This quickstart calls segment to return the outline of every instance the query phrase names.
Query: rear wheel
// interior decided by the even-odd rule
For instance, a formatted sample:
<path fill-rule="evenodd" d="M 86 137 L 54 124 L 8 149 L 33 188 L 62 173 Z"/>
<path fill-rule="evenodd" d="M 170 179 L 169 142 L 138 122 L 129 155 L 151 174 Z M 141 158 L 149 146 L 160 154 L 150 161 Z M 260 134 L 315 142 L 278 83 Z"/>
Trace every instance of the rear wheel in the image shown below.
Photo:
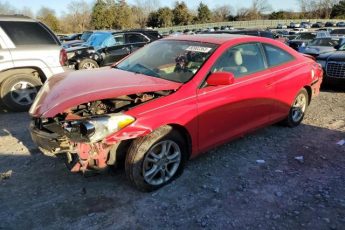
<path fill-rule="evenodd" d="M 303 88 L 297 95 L 290 109 L 290 111 L 288 116 L 284 121 L 285 124 L 290 127 L 294 127 L 299 125 L 302 121 L 304 117 L 306 111 L 309 104 L 309 96 L 307 91 Z"/>
<path fill-rule="evenodd" d="M 79 70 L 84 69 L 92 69 L 99 68 L 99 66 L 97 62 L 91 59 L 86 59 L 82 60 L 78 65 L 78 68 Z"/>
<path fill-rule="evenodd" d="M 144 137 L 140 137 L 133 142 L 126 157 L 125 166 L 127 176 L 130 180 L 139 190 L 146 191 L 153 191 L 171 182 L 182 173 L 186 161 L 187 151 L 185 140 L 182 137 L 177 131 L 173 130 L 171 126 L 165 126 L 158 129 L 152 133 Z"/>
<path fill-rule="evenodd" d="M 24 73 L 19 73 L 9 77 L 2 82 L 0 90 L 0 97 L 2 102 L 9 110 L 17 112 L 27 111 L 30 107 L 34 100 L 42 84 L 40 80 L 32 74 Z"/>

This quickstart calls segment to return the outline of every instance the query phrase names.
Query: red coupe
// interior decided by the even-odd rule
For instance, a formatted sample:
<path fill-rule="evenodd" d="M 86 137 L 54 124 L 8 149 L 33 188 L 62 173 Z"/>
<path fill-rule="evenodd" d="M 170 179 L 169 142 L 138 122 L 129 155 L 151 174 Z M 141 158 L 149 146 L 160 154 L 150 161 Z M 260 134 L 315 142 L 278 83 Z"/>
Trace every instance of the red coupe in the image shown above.
<path fill-rule="evenodd" d="M 103 170 L 122 161 L 128 178 L 139 190 L 150 191 L 156 189 L 168 183 L 181 174 L 186 160 L 228 141 L 259 128 L 283 121 L 290 127 L 299 125 L 312 98 L 318 94 L 323 74 L 322 68 L 312 59 L 297 52 L 280 42 L 261 37 L 219 34 L 197 35 L 169 37 L 149 44 L 111 67 L 95 70 L 70 72 L 55 76 L 44 84 L 30 110 L 33 119 L 30 127 L 33 140 L 43 149 L 56 153 L 66 153 L 68 164 L 72 172 L 86 172 Z"/>

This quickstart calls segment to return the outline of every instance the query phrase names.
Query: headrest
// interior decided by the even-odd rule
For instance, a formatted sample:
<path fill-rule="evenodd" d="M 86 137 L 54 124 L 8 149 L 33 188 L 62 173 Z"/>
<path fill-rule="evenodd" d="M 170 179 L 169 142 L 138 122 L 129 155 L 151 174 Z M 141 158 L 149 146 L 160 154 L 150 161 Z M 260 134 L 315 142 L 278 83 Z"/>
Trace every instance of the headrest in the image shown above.
<path fill-rule="evenodd" d="M 238 66 L 243 64 L 243 61 L 241 53 L 239 50 L 236 50 L 233 54 L 233 59 L 236 65 Z"/>

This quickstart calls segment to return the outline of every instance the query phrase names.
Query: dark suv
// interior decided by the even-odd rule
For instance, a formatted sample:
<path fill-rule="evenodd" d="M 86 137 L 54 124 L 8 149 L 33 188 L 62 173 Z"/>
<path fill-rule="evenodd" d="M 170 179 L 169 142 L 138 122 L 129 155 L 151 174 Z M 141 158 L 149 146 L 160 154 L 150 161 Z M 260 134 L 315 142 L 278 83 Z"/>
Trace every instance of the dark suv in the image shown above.
<path fill-rule="evenodd" d="M 79 46 L 67 49 L 68 65 L 77 69 L 91 69 L 113 64 L 113 63 L 118 61 L 127 56 L 127 55 L 149 43 L 160 38 L 161 37 L 157 32 L 158 36 L 153 33 L 138 32 L 134 31 L 104 31 L 94 32 L 86 42 Z"/>

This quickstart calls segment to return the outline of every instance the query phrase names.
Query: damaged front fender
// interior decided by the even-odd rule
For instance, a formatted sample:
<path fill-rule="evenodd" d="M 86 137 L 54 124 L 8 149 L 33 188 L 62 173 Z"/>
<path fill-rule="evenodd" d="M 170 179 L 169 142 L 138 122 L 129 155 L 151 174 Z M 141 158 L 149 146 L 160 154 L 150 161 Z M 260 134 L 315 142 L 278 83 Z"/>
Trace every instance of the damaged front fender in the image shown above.
<path fill-rule="evenodd" d="M 152 132 L 153 131 L 152 128 L 148 127 L 140 126 L 129 126 L 124 129 L 125 130 L 120 130 L 120 131 L 113 134 L 105 138 L 104 142 L 108 144 L 114 144 L 120 141 L 128 140 L 130 139 L 134 139 L 141 136 L 144 136 Z"/>

